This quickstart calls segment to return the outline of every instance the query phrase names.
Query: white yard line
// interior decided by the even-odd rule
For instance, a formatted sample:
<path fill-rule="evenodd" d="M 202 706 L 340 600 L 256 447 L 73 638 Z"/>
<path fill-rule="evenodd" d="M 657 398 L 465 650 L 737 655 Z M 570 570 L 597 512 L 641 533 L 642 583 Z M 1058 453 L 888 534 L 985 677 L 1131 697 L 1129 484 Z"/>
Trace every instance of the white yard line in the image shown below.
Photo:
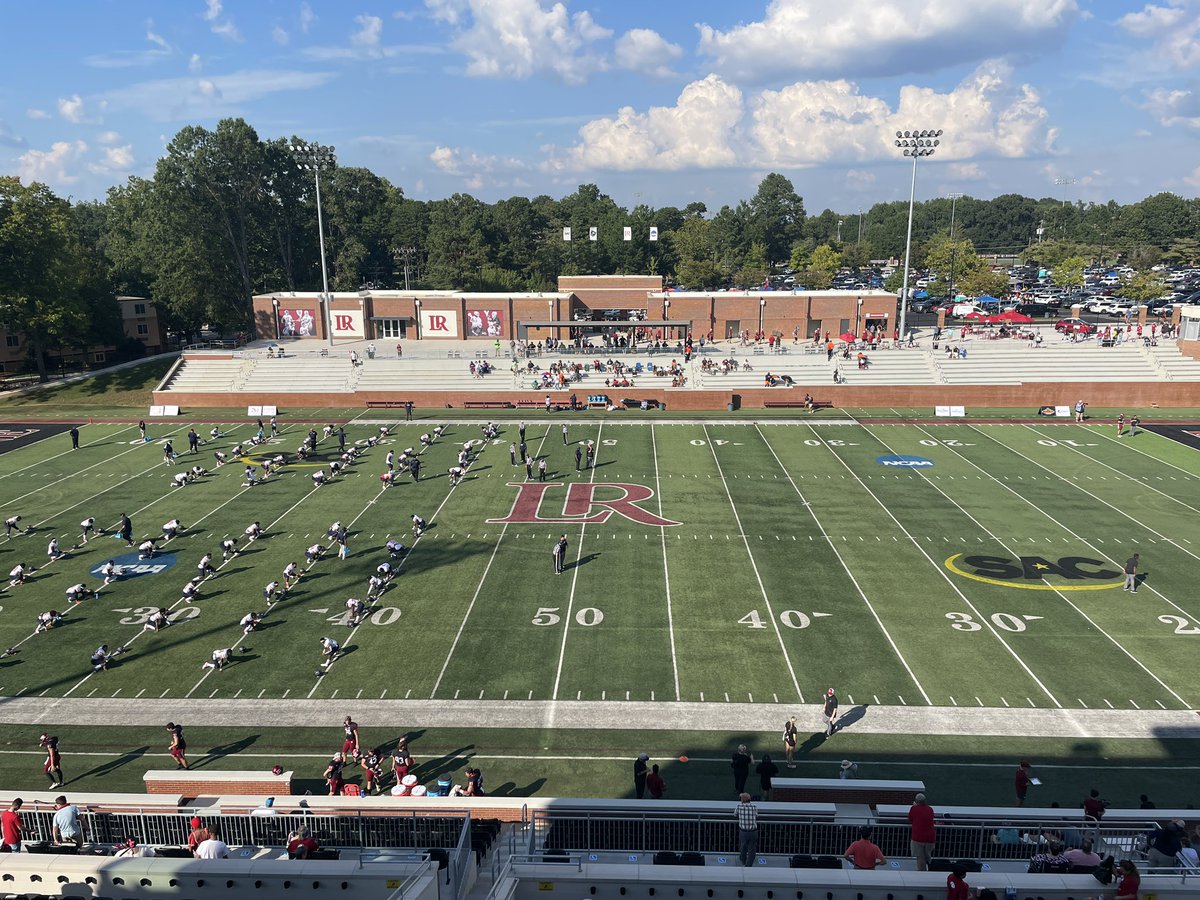
<path fill-rule="evenodd" d="M 887 506 L 836 451 L 826 443 L 822 442 L 832 454 L 892 520 L 910 542 L 927 560 L 965 604 L 972 610 L 978 622 L 982 623 L 1056 707 L 1062 708 L 1062 705 L 992 624 L 989 618 L 983 614 L 950 577 L 943 567 L 936 562 Z"/>
<path fill-rule="evenodd" d="M 1200 473 L 1183 468 L 1139 449 L 1126 440 L 1114 438 L 1107 433 L 1109 426 L 1090 426 L 1080 423 L 1074 423 L 1076 427 L 1085 431 L 1088 435 L 1099 437 L 1153 460 L 1157 465 L 1165 465 L 1193 478 L 1200 478 Z M 1151 431 L 1146 431 L 1146 433 L 1158 438 L 1179 444 L 1171 439 Z"/>
<path fill-rule="evenodd" d="M 563 631 L 552 694 L 552 699 L 557 700 L 565 657 L 565 651 L 573 609 L 577 582 L 586 531 L 586 521 L 581 526 L 577 551 L 577 557 L 573 569 L 566 613 L 563 618 Z M 595 449 L 592 461 L 589 484 L 594 484 L 597 463 L 601 447 L 601 436 L 604 425 L 602 420 L 596 434 Z"/>
<path fill-rule="evenodd" d="M 435 697 L 463 633 L 472 613 L 502 542 L 506 534 L 509 522 L 505 522 L 470 602 L 465 612 L 454 639 L 441 668 L 430 693 L 430 700 Z M 536 456 L 540 458 L 546 438 L 549 434 L 549 425 L 539 445 Z"/>
<path fill-rule="evenodd" d="M 671 653 L 672 668 L 676 701 L 681 701 L 681 694 L 678 669 L 675 636 L 673 624 L 673 608 L 668 563 L 666 533 L 666 526 L 659 526 L 662 548 L 664 571 L 664 580 L 666 607 Z M 652 451 L 655 470 L 655 488 L 657 500 L 659 519 L 663 518 L 661 486 L 654 424 L 650 424 Z"/>
<path fill-rule="evenodd" d="M 416 538 L 408 551 L 395 567 L 395 576 L 398 576 L 420 542 L 428 532 L 424 531 L 421 535 Z M 456 485 L 452 484 L 444 498 L 426 524 L 436 524 L 438 516 L 453 494 Z M 355 524 L 379 498 L 387 488 L 383 488 L 350 522 L 347 530 Z M 361 622 L 352 629 L 341 646 L 347 648 L 365 621 L 365 617 Z M 490 443 L 485 441 L 480 445 L 479 450 L 474 459 L 468 461 L 467 472 Z M 311 699 L 322 681 L 323 677 L 317 679 L 307 695 L 307 699 Z M 437 442 L 439 438 L 423 447 L 416 455 L 421 456 Z M 333 668 L 337 660 L 329 660 L 324 668 L 326 675 Z M 443 433 L 442 438 L 447 437 Z"/>
<path fill-rule="evenodd" d="M 1165 690 L 1173 696 L 1186 708 L 1190 708 L 1190 704 L 1177 692 L 1170 687 L 1076 604 L 1062 591 L 1055 589 L 1054 593 L 1081 616 L 1099 633 L 1105 637 Z M 1023 501 L 1063 530 L 1106 559 L 1108 556 L 1048 513 L 1040 506 L 1027 498 L 1020 492 L 1005 484 L 951 446 L 947 445 L 947 449 L 976 469 L 983 473 L 992 481 Z M 950 495 L 933 485 L 941 493 L 988 535 L 1016 558 L 1021 555 L 957 503 Z M 916 424 L 917 430 L 933 439 L 933 434 Z M 1051 585 L 1048 579 L 1042 578 L 1046 584 Z M 1033 461 L 1014 450 L 1029 461 Z"/>
<path fill-rule="evenodd" d="M 855 577 L 851 568 L 847 563 L 827 532 L 812 506 L 796 484 L 787 468 L 782 462 L 771 444 L 756 426 L 756 430 L 792 486 L 804 506 L 808 511 L 824 539 L 833 552 L 873 617 L 882 633 L 927 704 L 932 705 L 932 701 L 903 655 L 869 599 Z"/>
<path fill-rule="evenodd" d="M 735 504 L 727 483 L 724 478 L 723 471 L 716 453 L 715 447 L 707 430 L 707 426 L 703 426 L 706 442 L 710 449 L 729 503 L 742 538 L 754 574 L 770 618 L 798 699 L 802 701 L 803 694 L 789 654 L 780 629 L 779 623 L 758 569 Z"/>
<path fill-rule="evenodd" d="M 46 458 L 42 459 L 23 467 L 4 474 L 0 474 L 0 480 L 19 474 L 35 467 L 75 452 L 73 448 Z M 101 444 L 106 440 L 135 427 L 131 425 L 116 431 L 97 441 L 81 444 L 80 449 Z M 25 447 L 31 447 L 47 440 L 69 434 L 68 431 L 33 442 Z M 85 423 L 80 426 L 81 430 L 87 427 L 93 423 Z"/>

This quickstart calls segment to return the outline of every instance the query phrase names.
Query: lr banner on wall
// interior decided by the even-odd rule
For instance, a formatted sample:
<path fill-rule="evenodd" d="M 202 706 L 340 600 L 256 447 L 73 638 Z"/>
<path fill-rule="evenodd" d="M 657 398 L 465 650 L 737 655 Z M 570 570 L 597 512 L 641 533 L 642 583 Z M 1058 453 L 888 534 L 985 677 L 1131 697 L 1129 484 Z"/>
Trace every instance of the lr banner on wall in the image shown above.
<path fill-rule="evenodd" d="M 504 311 L 495 309 L 467 309 L 466 314 L 465 332 L 467 337 L 491 337 L 498 338 L 504 336 Z"/>
<path fill-rule="evenodd" d="M 331 314 L 332 324 L 332 332 L 334 337 L 353 338 L 365 338 L 362 310 L 333 310 Z"/>
<path fill-rule="evenodd" d="M 280 308 L 278 312 L 279 318 L 279 331 L 280 337 L 309 337 L 315 335 L 315 320 L 312 311 L 305 309 L 290 309 Z"/>
<path fill-rule="evenodd" d="M 430 310 L 422 309 L 420 313 L 421 331 L 422 338 L 435 338 L 439 337 L 452 338 L 458 337 L 457 313 L 453 311 Z"/>

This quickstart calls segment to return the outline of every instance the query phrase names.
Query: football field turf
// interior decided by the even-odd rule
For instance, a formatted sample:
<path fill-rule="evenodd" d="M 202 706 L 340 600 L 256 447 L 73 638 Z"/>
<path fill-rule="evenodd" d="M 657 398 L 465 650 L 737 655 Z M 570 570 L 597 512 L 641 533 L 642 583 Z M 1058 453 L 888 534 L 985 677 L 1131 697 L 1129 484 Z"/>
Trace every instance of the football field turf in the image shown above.
<path fill-rule="evenodd" d="M 29 581 L 0 593 L 0 646 L 19 650 L 0 661 L 0 697 L 177 700 L 182 720 L 208 699 L 329 699 L 357 701 L 437 699 L 462 702 L 463 727 L 487 725 L 487 701 L 632 701 L 630 727 L 654 727 L 654 710 L 671 701 L 778 705 L 780 716 L 836 687 L 846 709 L 852 705 L 1180 710 L 1199 705 L 1193 662 L 1200 628 L 1196 515 L 1200 510 L 1200 454 L 1160 433 L 1117 438 L 1112 426 L 1063 424 L 630 423 L 538 416 L 528 419 L 529 453 L 548 459 L 547 484 L 523 489 L 526 468 L 509 464 L 518 423 L 504 421 L 499 441 L 482 443 L 479 425 L 450 423 L 443 437 L 422 452 L 422 480 L 381 488 L 386 450 L 417 446 L 429 423 L 399 424 L 343 478 L 314 489 L 314 462 L 290 465 L 265 483 L 244 488 L 241 464 L 214 469 L 212 452 L 252 436 L 252 423 L 227 426 L 228 435 L 164 466 L 160 440 L 185 450 L 189 420 L 154 424 L 144 446 L 133 425 L 88 424 L 74 452 L 65 433 L 32 436 L 0 456 L 0 509 L 35 529 L 0 542 L 2 572 L 22 561 L 38 568 Z M 78 523 L 89 515 L 110 532 L 123 511 L 133 518 L 135 541 L 177 516 L 187 528 L 155 558 L 67 612 L 61 626 L 34 635 L 36 614 L 66 607 L 65 589 L 78 581 L 98 588 L 97 566 L 136 553 L 107 534 L 78 546 Z M 335 520 L 349 527 L 349 558 L 326 554 L 268 611 L 261 590 L 317 541 Z M 360 625 L 351 626 L 344 601 L 361 596 L 390 536 L 411 546 L 396 577 Z M 191 605 L 179 599 L 204 552 L 214 553 L 217 570 Z M 453 489 L 446 474 L 464 441 L 478 442 L 467 477 Z M 92 672 L 89 655 L 100 644 L 130 647 L 106 672 Z M 1122 564 L 1136 551 L 1141 555 L 1137 595 L 1122 592 Z M 294 452 L 309 424 L 291 421 L 271 452 Z M 196 462 L 211 471 L 200 482 L 173 489 L 170 476 Z M 345 654 L 319 676 L 322 636 L 337 638 Z M 200 669 L 214 648 L 234 647 L 234 662 L 222 672 Z M 174 610 L 175 624 L 155 634 L 141 626 L 160 605 Z M 243 639 L 238 622 L 250 610 L 267 611 L 262 630 Z M 575 472 L 574 447 L 594 440 L 597 465 Z M 568 539 L 564 573 L 554 575 L 550 549 L 560 533 Z M 359 420 L 346 427 L 351 443 L 376 433 L 378 425 Z M 222 564 L 218 543 L 231 534 L 243 551 Z M 415 512 L 428 520 L 429 531 L 414 543 L 409 519 Z M 55 536 L 70 552 L 48 564 L 45 546 Z M 253 519 L 267 534 L 248 546 L 240 536 Z M 335 440 L 320 445 L 317 463 L 333 458 Z"/>

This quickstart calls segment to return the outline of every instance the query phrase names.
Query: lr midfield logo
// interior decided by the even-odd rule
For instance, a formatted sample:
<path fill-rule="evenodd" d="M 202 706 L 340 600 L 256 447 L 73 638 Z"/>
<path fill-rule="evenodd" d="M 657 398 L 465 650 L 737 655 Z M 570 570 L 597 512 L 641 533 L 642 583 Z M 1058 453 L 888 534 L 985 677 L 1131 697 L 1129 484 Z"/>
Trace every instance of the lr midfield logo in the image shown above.
<path fill-rule="evenodd" d="M 606 522 L 613 513 L 637 523 L 649 526 L 676 526 L 683 523 L 663 518 L 637 505 L 654 497 L 654 491 L 644 485 L 619 483 L 571 483 L 568 488 L 561 516 L 541 516 L 540 509 L 545 495 L 550 489 L 562 487 L 562 483 L 509 483 L 509 486 L 518 488 L 518 495 L 508 517 L 486 520 L 494 524 L 523 524 L 558 523 L 597 524 Z M 604 497 L 605 492 L 618 492 L 618 497 Z"/>
<path fill-rule="evenodd" d="M 1074 556 L 1061 557 L 1054 561 L 1036 556 L 1009 557 L 955 554 L 944 561 L 945 567 L 956 575 L 980 582 L 1018 589 L 1048 591 L 1094 591 L 1114 588 L 1123 583 L 1122 573 L 1109 567 L 1103 560 Z"/>

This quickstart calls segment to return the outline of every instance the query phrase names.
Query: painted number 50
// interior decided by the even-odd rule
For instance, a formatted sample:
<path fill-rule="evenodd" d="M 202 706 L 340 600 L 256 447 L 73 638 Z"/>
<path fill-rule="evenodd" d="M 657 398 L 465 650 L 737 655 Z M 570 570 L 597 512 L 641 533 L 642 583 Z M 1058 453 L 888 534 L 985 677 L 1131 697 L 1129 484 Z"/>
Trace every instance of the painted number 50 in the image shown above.
<path fill-rule="evenodd" d="M 604 614 L 598 608 L 581 608 L 575 614 L 575 619 L 579 625 L 587 627 L 598 625 L 604 620 Z M 551 626 L 559 623 L 562 617 L 558 614 L 560 608 L 543 608 L 538 609 L 530 623 L 539 626 Z"/>

